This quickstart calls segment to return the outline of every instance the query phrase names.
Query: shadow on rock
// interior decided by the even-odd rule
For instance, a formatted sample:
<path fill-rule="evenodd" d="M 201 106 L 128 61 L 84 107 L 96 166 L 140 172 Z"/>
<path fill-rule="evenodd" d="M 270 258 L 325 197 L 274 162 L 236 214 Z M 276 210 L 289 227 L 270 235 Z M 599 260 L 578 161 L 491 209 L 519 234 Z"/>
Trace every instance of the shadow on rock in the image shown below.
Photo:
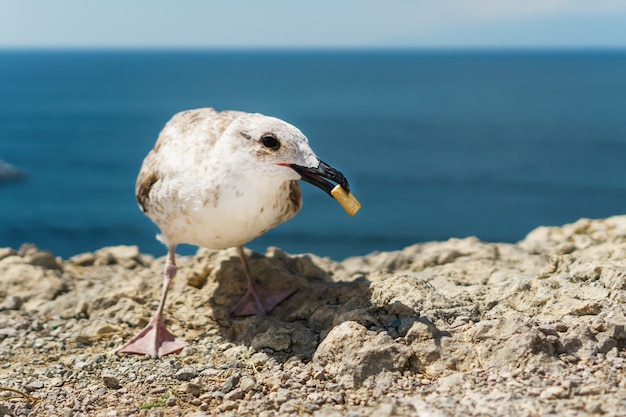
<path fill-rule="evenodd" d="M 441 359 L 441 341 L 452 336 L 449 332 L 438 329 L 432 320 L 443 319 L 453 322 L 459 317 L 476 316 L 475 306 L 465 306 L 444 296 L 425 280 L 411 274 L 385 276 L 373 274 L 375 281 L 366 280 L 365 274 L 357 270 L 349 271 L 340 263 L 310 255 L 288 255 L 277 248 L 270 248 L 265 256 L 253 253 L 248 256 L 251 269 L 262 287 L 274 290 L 297 288 L 298 291 L 267 315 L 238 318 L 231 315 L 232 308 L 245 290 L 245 275 L 235 251 L 199 251 L 194 260 L 194 268 L 188 275 L 188 283 L 206 293 L 222 338 L 266 354 L 282 363 L 294 357 L 312 361 L 348 387 L 359 387 L 367 378 L 385 371 L 398 372 L 409 370 L 423 372 L 426 366 Z M 450 361 L 443 367 L 454 368 L 454 361 Z M 430 316 L 423 316 L 420 312 L 428 312 Z"/>

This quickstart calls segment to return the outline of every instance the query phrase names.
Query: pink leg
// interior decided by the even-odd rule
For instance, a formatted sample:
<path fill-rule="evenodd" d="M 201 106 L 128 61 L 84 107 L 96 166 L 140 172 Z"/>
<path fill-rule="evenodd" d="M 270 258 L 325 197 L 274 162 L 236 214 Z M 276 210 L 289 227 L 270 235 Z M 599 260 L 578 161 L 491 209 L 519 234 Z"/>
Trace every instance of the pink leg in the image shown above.
<path fill-rule="evenodd" d="M 296 289 L 285 290 L 281 291 L 272 291 L 260 288 L 253 278 L 242 246 L 238 246 L 237 248 L 247 279 L 247 288 L 246 292 L 233 309 L 234 316 L 246 316 L 260 314 L 267 314 L 274 308 L 284 300 L 296 292 Z"/>
<path fill-rule="evenodd" d="M 165 267 L 162 291 L 159 305 L 155 313 L 146 327 L 118 350 L 118 352 L 134 354 L 149 355 L 154 358 L 178 352 L 188 345 L 184 340 L 176 338 L 167 329 L 163 319 L 163 311 L 169 287 L 177 271 L 175 260 L 175 245 L 168 247 L 168 255 Z"/>

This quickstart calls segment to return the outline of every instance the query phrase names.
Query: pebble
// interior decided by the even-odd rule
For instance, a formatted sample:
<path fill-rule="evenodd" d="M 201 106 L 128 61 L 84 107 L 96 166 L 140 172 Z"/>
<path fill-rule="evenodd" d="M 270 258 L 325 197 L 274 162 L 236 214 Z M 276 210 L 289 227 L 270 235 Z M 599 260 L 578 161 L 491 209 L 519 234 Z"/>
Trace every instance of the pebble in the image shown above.
<path fill-rule="evenodd" d="M 168 389 L 167 387 L 163 386 L 158 386 L 149 391 L 151 395 L 156 395 L 161 394 L 167 391 Z"/>
<path fill-rule="evenodd" d="M 603 414 L 602 405 L 601 401 L 597 400 L 591 400 L 587 402 L 586 403 L 584 407 L 585 411 L 592 414 Z"/>
<path fill-rule="evenodd" d="M 177 379 L 183 381 L 189 381 L 197 376 L 198 374 L 195 368 L 191 366 L 184 366 L 175 373 L 176 380 Z"/>
<path fill-rule="evenodd" d="M 0 331 L 0 340 L 6 337 L 14 337 L 17 335 L 17 331 L 16 328 L 12 327 L 8 327 L 4 328 L 1 328 Z"/>
<path fill-rule="evenodd" d="M 543 390 L 540 395 L 540 398 L 545 399 L 551 400 L 552 399 L 556 399 L 565 398 L 567 395 L 567 391 L 564 387 L 560 386 L 552 386 Z"/>
<path fill-rule="evenodd" d="M 236 388 L 229 392 L 224 395 L 224 400 L 227 401 L 236 401 L 241 399 L 244 397 L 244 393 L 242 389 L 238 388 Z"/>
<path fill-rule="evenodd" d="M 103 372 L 101 376 L 103 384 L 108 388 L 113 389 L 117 389 L 121 388 L 119 381 L 116 376 L 109 372 Z"/>
<path fill-rule="evenodd" d="M 256 388 L 257 383 L 256 383 L 255 379 L 250 377 L 245 376 L 241 378 L 239 383 L 239 387 L 243 393 L 246 393 Z"/>
<path fill-rule="evenodd" d="M 63 378 L 59 377 L 54 377 L 49 380 L 49 385 L 53 387 L 59 387 L 63 386 L 64 382 Z"/>
<path fill-rule="evenodd" d="M 9 257 L 10 256 L 14 256 L 18 254 L 15 250 L 11 248 L 6 247 L 4 248 L 0 248 L 0 260 L 2 260 Z"/>
<path fill-rule="evenodd" d="M 554 324 L 555 328 L 559 333 L 563 333 L 567 332 L 569 328 L 565 323 L 559 322 Z"/>
<path fill-rule="evenodd" d="M 27 392 L 30 392 L 38 390 L 44 388 L 44 383 L 40 380 L 33 380 L 35 381 L 28 382 L 24 387 Z"/>
<path fill-rule="evenodd" d="M 29 264 L 47 269 L 61 269 L 61 265 L 59 264 L 57 260 L 52 253 L 45 251 L 41 251 L 36 253 L 35 253 L 30 256 Z"/>
<path fill-rule="evenodd" d="M 471 320 L 471 317 L 461 315 L 456 317 L 453 322 L 450 326 L 450 328 L 456 328 L 467 325 Z"/>
<path fill-rule="evenodd" d="M 291 345 L 292 341 L 288 330 L 284 328 L 271 328 L 266 331 L 255 336 L 251 342 L 251 346 L 256 350 L 260 350 L 267 348 L 277 352 L 287 350 Z"/>
<path fill-rule="evenodd" d="M 279 388 L 277 392 L 276 393 L 275 401 L 277 404 L 281 404 L 287 401 L 291 398 L 291 391 L 287 389 L 283 388 Z"/>
<path fill-rule="evenodd" d="M 22 298 L 18 296 L 12 295 L 8 295 L 5 299 L 0 305 L 0 311 L 7 310 L 19 310 L 22 305 Z"/>
<path fill-rule="evenodd" d="M 231 377 L 227 379 L 222 386 L 221 392 L 225 394 L 229 392 L 235 388 L 239 381 L 240 377 L 238 374 L 236 374 L 231 376 Z"/>
<path fill-rule="evenodd" d="M 268 355 L 266 353 L 262 352 L 257 352 L 250 357 L 250 363 L 255 366 L 262 366 L 266 364 L 269 360 L 270 359 Z"/>
<path fill-rule="evenodd" d="M 548 324 L 543 324 L 538 327 L 540 331 L 546 335 L 552 335 L 558 337 L 557 329 L 553 326 Z"/>
<path fill-rule="evenodd" d="M 238 408 L 238 405 L 236 401 L 231 401 L 233 400 L 229 401 L 226 401 L 224 402 L 218 407 L 219 411 L 228 411 L 233 410 Z"/>
<path fill-rule="evenodd" d="M 70 262 L 76 265 L 81 266 L 89 266 L 93 265 L 96 259 L 96 256 L 92 253 L 82 253 L 84 254 L 79 254 L 72 257 L 67 261 Z"/>
<path fill-rule="evenodd" d="M 181 391 L 192 395 L 196 397 L 199 397 L 202 393 L 202 387 L 201 385 L 187 382 L 181 385 L 180 390 Z"/>

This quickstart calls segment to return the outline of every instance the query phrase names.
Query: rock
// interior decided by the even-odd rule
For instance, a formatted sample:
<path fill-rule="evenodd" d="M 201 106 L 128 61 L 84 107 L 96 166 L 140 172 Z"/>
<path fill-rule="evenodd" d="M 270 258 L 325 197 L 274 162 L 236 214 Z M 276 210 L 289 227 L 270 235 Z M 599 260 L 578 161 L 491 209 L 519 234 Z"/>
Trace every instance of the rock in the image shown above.
<path fill-rule="evenodd" d="M 564 398 L 568 395 L 567 391 L 564 387 L 558 386 L 551 386 L 553 387 L 549 387 L 542 391 L 539 397 L 543 399 L 548 399 L 548 400 Z"/>
<path fill-rule="evenodd" d="M 27 383 L 24 387 L 27 392 L 31 392 L 43 389 L 44 387 L 44 383 L 40 380 L 35 380 Z"/>
<path fill-rule="evenodd" d="M 224 401 L 236 401 L 242 399 L 244 396 L 244 392 L 239 388 L 238 388 L 231 391 L 230 391 L 224 395 Z"/>
<path fill-rule="evenodd" d="M 25 257 L 30 265 L 38 266 L 47 269 L 61 269 L 61 265 L 51 252 L 45 251 L 40 251 L 35 253 L 34 253 L 29 256 Z"/>
<path fill-rule="evenodd" d="M 284 351 L 290 348 L 291 342 L 291 338 L 288 330 L 284 328 L 271 328 L 266 331 L 255 336 L 252 341 L 252 347 L 257 350 L 268 348 L 277 351 Z"/>
<path fill-rule="evenodd" d="M 253 354 L 250 359 L 250 363 L 255 366 L 262 366 L 267 363 L 270 358 L 269 357 L 266 353 L 262 352 L 258 352 L 254 354 Z"/>
<path fill-rule="evenodd" d="M 12 182 L 21 180 L 26 176 L 25 172 L 11 164 L 0 159 L 0 184 Z"/>
<path fill-rule="evenodd" d="M 108 388 L 113 389 L 117 389 L 121 388 L 119 381 L 115 375 L 109 371 L 104 371 L 101 376 L 103 384 Z"/>
<path fill-rule="evenodd" d="M 235 388 L 239 381 L 240 377 L 238 374 L 234 374 L 236 375 L 233 375 L 225 381 L 221 388 L 221 392 L 225 394 L 230 392 Z"/>
<path fill-rule="evenodd" d="M 10 295 L 1 303 L 0 304 L 0 311 L 7 310 L 19 310 L 22 304 L 22 300 L 19 296 L 11 295 Z"/>
<path fill-rule="evenodd" d="M 414 321 L 413 323 L 407 332 L 406 331 L 405 340 L 410 344 L 416 342 L 421 342 L 429 340 L 433 340 L 439 333 L 439 330 L 430 322 L 425 318 L 420 319 L 422 320 Z"/>
<path fill-rule="evenodd" d="M 202 389 L 201 385 L 187 382 L 186 382 L 181 385 L 179 389 L 180 391 L 185 393 L 190 394 L 195 397 L 199 397 L 202 393 Z"/>
<path fill-rule="evenodd" d="M 195 256 L 178 256 L 178 275 L 171 285 L 164 316 L 171 332 L 191 343 L 182 353 L 157 359 L 115 353 L 118 348 L 145 325 L 157 307 L 164 257 L 155 260 L 126 245 L 74 256 L 65 262 L 31 244 L 16 250 L 0 248 L 0 386 L 18 388 L 43 401 L 13 400 L 0 406 L 5 415 L 213 415 L 345 415 L 351 417 L 381 415 L 564 415 L 619 414 L 626 396 L 626 309 L 626 215 L 597 220 L 583 219 L 570 225 L 538 228 L 517 244 L 487 243 L 471 238 L 421 243 L 393 252 L 380 252 L 339 262 L 313 255 L 290 255 L 276 248 L 250 255 L 251 269 L 264 287 L 301 289 L 268 315 L 233 319 L 229 311 L 243 291 L 246 282 L 235 248 L 220 251 L 200 249 Z"/>
<path fill-rule="evenodd" d="M 18 252 L 11 248 L 6 247 L 4 248 L 0 248 L 0 260 L 4 260 L 2 259 L 7 258 L 10 256 L 16 256 Z"/>
<path fill-rule="evenodd" d="M 449 300 L 435 289 L 430 283 L 424 280 L 418 275 L 407 275 L 403 274 L 393 276 L 383 280 L 375 282 L 372 286 L 372 292 L 371 301 L 373 306 L 383 306 L 391 313 L 403 317 L 419 316 L 420 311 L 440 307 L 452 307 L 454 303 Z"/>
<path fill-rule="evenodd" d="M 325 367 L 326 371 L 333 375 L 341 382 L 349 387 L 358 387 L 364 382 L 366 378 L 386 370 L 391 371 L 401 371 L 405 369 L 411 356 L 411 351 L 407 346 L 394 342 L 387 334 L 373 334 L 356 322 L 344 322 L 332 330 L 319 346 L 313 360 L 315 364 Z"/>
<path fill-rule="evenodd" d="M 178 370 L 175 375 L 176 379 L 183 381 L 189 381 L 197 376 L 198 374 L 195 368 L 191 366 L 184 366 L 184 367 Z"/>
<path fill-rule="evenodd" d="M 248 377 L 242 377 L 239 383 L 240 390 L 245 394 L 246 393 L 257 388 L 257 383 L 254 378 Z"/>
<path fill-rule="evenodd" d="M 81 266 L 92 266 L 95 262 L 97 258 L 95 254 L 91 253 L 82 253 L 84 254 L 79 254 L 71 257 L 68 261 L 69 262 L 76 265 Z"/>
<path fill-rule="evenodd" d="M 107 247 L 103 248 L 95 252 L 95 257 L 94 264 L 99 265 L 107 265 L 118 264 L 126 268 L 134 268 L 137 264 L 141 264 L 141 259 L 138 247 L 136 246 L 131 246 L 119 245 L 121 246 Z"/>

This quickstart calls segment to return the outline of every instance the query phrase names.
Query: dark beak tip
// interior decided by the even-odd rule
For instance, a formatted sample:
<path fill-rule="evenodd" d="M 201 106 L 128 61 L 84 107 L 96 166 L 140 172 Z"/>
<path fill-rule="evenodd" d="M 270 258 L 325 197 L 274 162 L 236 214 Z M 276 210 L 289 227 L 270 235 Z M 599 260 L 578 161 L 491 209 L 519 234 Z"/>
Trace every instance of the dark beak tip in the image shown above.
<path fill-rule="evenodd" d="M 337 184 L 341 185 L 348 194 L 350 189 L 347 179 L 341 172 L 322 161 L 319 161 L 318 167 L 306 167 L 294 164 L 290 165 L 292 169 L 299 173 L 303 181 L 308 182 L 316 186 L 332 196 L 331 191 L 337 186 L 326 180 L 327 179 Z"/>

